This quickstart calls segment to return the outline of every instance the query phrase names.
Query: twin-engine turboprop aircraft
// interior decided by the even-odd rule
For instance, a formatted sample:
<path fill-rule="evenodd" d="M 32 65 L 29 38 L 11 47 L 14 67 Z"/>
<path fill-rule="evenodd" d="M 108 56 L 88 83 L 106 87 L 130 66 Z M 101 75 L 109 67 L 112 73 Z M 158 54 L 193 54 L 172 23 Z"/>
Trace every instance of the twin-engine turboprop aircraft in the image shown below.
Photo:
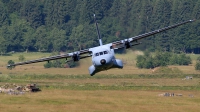
<path fill-rule="evenodd" d="M 92 57 L 92 64 L 89 68 L 89 72 L 91 76 L 92 76 L 98 72 L 105 70 L 107 70 L 113 68 L 118 68 L 122 69 L 123 67 L 123 63 L 120 59 L 116 59 L 115 56 L 114 50 L 117 49 L 123 49 L 123 48 L 127 49 L 131 47 L 142 43 L 138 42 L 138 40 L 142 39 L 155 34 L 168 30 L 179 26 L 193 21 L 194 20 L 190 20 L 182 22 L 177 24 L 153 31 L 146 33 L 133 37 L 127 39 L 121 40 L 107 44 L 103 45 L 102 41 L 98 27 L 98 25 L 96 21 L 95 14 L 94 15 L 94 19 L 96 27 L 99 43 L 100 45 L 96 47 L 90 48 L 61 55 L 59 55 L 33 60 L 26 61 L 8 65 L 7 67 L 10 67 L 20 65 L 29 64 L 34 63 L 47 61 L 65 58 L 70 58 L 72 59 L 68 61 L 73 61 L 75 62 L 85 58 Z"/>

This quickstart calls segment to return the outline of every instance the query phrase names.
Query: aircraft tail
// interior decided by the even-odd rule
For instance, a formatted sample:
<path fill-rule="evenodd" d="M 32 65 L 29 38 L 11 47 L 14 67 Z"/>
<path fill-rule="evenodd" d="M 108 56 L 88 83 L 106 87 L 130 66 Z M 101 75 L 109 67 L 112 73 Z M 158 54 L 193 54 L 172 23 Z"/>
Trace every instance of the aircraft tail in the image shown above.
<path fill-rule="evenodd" d="M 98 27 L 98 23 L 96 22 L 96 18 L 94 13 L 94 19 L 96 27 L 98 38 L 100 46 L 103 45 L 102 40 L 100 34 L 99 28 Z"/>

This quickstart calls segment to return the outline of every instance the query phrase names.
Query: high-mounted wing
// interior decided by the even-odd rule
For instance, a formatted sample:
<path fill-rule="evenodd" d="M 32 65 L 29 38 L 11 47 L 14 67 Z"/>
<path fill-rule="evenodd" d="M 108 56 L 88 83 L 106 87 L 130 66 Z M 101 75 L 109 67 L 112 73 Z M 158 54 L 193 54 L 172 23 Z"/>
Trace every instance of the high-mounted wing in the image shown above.
<path fill-rule="evenodd" d="M 60 59 L 64 58 L 68 59 L 66 58 L 72 58 L 72 59 L 68 61 L 79 61 L 81 59 L 88 58 L 86 57 L 91 57 L 91 53 L 90 55 L 89 52 L 90 54 L 89 49 L 85 49 L 83 50 L 82 50 L 70 53 L 60 55 L 52 56 L 44 58 L 37 59 L 35 60 L 31 60 L 23 62 L 15 63 L 16 64 L 11 64 L 7 66 L 8 68 L 11 67 L 19 65 L 29 64 L 34 63 L 48 61 Z M 87 54 L 88 52 L 88 55 L 83 56 L 79 56 L 82 55 Z"/>
<path fill-rule="evenodd" d="M 85 58 L 93 56 L 90 53 L 89 49 L 84 49 L 86 50 L 82 50 L 74 52 L 61 55 L 59 55 L 43 58 L 22 62 L 17 63 L 8 65 L 7 67 L 10 67 L 20 65 L 29 64 L 34 63 L 47 61 L 59 59 L 66 58 L 66 59 L 71 57 L 72 59 L 72 61 L 80 61 L 78 60 Z M 137 36 L 122 40 L 118 41 L 108 44 L 108 45 L 112 44 L 112 47 L 115 48 L 130 48 L 132 46 L 140 44 L 140 43 L 131 44 L 131 42 L 136 41 L 149 36 L 165 31 L 176 27 L 193 21 L 195 20 L 190 20 L 180 23 L 170 26 L 162 28 L 163 29 L 154 30 L 154 31 L 143 34 Z M 88 52 L 88 55 L 82 56 L 79 55 L 87 54 Z M 118 47 L 115 47 L 116 46 Z"/>
<path fill-rule="evenodd" d="M 156 30 L 146 33 L 136 36 L 126 39 L 118 41 L 112 43 L 112 47 L 114 48 L 118 48 L 116 49 L 121 48 L 125 48 L 123 47 L 127 48 L 130 48 L 132 46 L 140 44 L 141 43 L 139 43 L 136 41 L 146 37 L 159 33 L 165 31 L 179 26 L 190 22 L 192 22 L 195 20 L 188 20 L 183 22 L 170 26 L 166 27 Z M 132 44 L 130 43 L 133 42 L 135 41 L 138 43 Z"/>

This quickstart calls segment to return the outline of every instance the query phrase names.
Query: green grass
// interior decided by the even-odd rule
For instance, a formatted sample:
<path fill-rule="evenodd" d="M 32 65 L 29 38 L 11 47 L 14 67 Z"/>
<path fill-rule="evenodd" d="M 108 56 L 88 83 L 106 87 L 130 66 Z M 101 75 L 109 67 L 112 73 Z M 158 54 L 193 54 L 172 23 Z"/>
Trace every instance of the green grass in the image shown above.
<path fill-rule="evenodd" d="M 196 61 L 197 59 L 200 55 L 200 54 L 187 54 L 187 56 L 190 56 L 192 60 Z"/>
<path fill-rule="evenodd" d="M 195 112 L 199 111 L 200 107 L 200 101 L 199 92 L 195 91 L 188 91 L 176 90 L 168 91 L 146 90 L 125 90 L 127 91 L 121 90 L 98 90 L 94 91 L 80 90 L 82 91 L 76 90 L 67 90 L 53 89 L 55 90 L 49 89 L 43 89 L 43 92 L 33 93 L 29 93 L 24 95 L 18 96 L 12 96 L 8 95 L 0 94 L 1 100 L 0 98 L 1 105 L 0 103 L 1 112 L 24 112 L 24 111 L 28 112 L 32 112 L 36 111 L 45 112 L 53 111 L 64 112 L 68 111 L 75 112 L 79 111 L 84 112 L 95 112 L 93 111 L 106 112 L 114 111 L 123 112 L 155 112 L 159 111 L 166 112 L 178 111 L 185 112 Z M 166 92 L 172 92 L 176 94 L 183 94 L 183 97 L 160 97 L 157 95 Z M 194 98 L 187 97 L 189 94 L 193 94 Z"/>
<path fill-rule="evenodd" d="M 5 74 L 1 74 L 0 77 L 0 85 L 2 85 L 6 83 L 14 83 L 19 85 L 22 84 L 24 85 L 28 83 L 34 83 L 38 84 L 41 88 L 50 89 L 58 89 L 79 90 L 200 90 L 200 75 L 196 74 L 138 74 L 116 75 L 104 75 L 104 74 L 93 77 L 86 75 L 62 75 L 56 74 L 58 75 L 48 74 L 27 74 L 21 75 L 11 74 L 9 75 Z M 193 80 L 182 80 L 187 76 L 193 76 Z"/>
<path fill-rule="evenodd" d="M 58 75 L 48 74 L 27 74 L 23 75 L 11 74 L 9 75 L 5 74 L 1 74 L 0 77 L 0 82 L 4 81 L 13 80 L 53 80 L 70 79 L 151 79 L 166 78 L 170 79 L 177 78 L 185 78 L 187 76 L 193 76 L 193 78 L 200 78 L 200 75 L 196 74 L 134 74 L 114 75 L 112 74 L 108 75 L 100 74 L 94 77 L 92 77 L 86 74 L 87 75 L 62 75 L 56 74 Z"/>
<path fill-rule="evenodd" d="M 107 71 L 103 71 L 91 77 L 88 73 L 88 68 L 91 64 L 91 60 L 90 58 L 80 61 L 80 66 L 76 68 L 54 68 L 46 69 L 42 66 L 45 63 L 41 63 L 19 66 L 12 70 L 7 70 L 5 67 L 10 59 L 18 62 L 19 55 L 24 55 L 26 60 L 30 60 L 48 56 L 51 54 L 47 53 L 17 53 L 10 56 L 0 56 L 0 85 L 4 85 L 5 83 L 21 85 L 25 85 L 31 83 L 36 83 L 42 91 L 37 93 L 27 93 L 23 95 L 13 96 L 12 95 L 0 94 L 0 108 L 1 112 L 32 112 L 36 111 L 45 112 L 54 111 L 63 112 L 68 111 L 95 112 L 93 111 L 106 112 L 114 111 L 123 112 L 134 111 L 152 112 L 163 111 L 161 112 L 178 111 L 195 112 L 200 110 L 200 72 L 195 70 L 193 64 L 189 66 L 178 66 L 160 67 L 153 69 L 139 69 L 135 67 L 136 56 L 143 53 L 129 50 L 127 54 L 117 54 L 116 58 L 122 59 L 125 63 L 124 69 L 112 69 Z M 177 94 L 183 94 L 183 97 L 160 97 L 157 95 L 165 92 L 169 92 Z M 193 76 L 193 80 L 182 80 L 187 76 Z M 190 94 L 194 95 L 194 98 L 189 97 Z M 192 59 L 199 57 L 193 55 Z"/>

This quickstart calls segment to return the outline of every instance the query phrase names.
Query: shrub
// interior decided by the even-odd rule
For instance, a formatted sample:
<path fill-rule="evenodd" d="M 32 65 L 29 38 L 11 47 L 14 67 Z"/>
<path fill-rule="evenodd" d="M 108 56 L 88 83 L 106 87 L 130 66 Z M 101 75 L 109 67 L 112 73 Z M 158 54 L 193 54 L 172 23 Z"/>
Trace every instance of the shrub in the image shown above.
<path fill-rule="evenodd" d="M 25 59 L 26 58 L 22 55 L 20 55 L 18 59 L 20 60 L 18 61 L 24 61 Z"/>
<path fill-rule="evenodd" d="M 11 65 L 15 63 L 13 60 L 9 60 L 8 63 L 8 65 Z M 16 66 L 11 66 L 9 67 L 8 68 L 8 69 L 12 69 Z"/>
<path fill-rule="evenodd" d="M 138 55 L 136 61 L 137 59 L 136 66 L 139 68 L 144 68 L 144 66 L 143 66 L 145 62 L 145 60 L 144 56 L 140 55 Z"/>
<path fill-rule="evenodd" d="M 52 62 L 46 62 L 44 65 L 45 68 L 51 68 L 52 66 Z"/>
<path fill-rule="evenodd" d="M 141 55 L 137 56 L 137 60 L 136 65 L 138 68 L 154 68 L 160 66 L 175 65 L 175 64 L 180 65 L 187 65 L 191 64 L 191 60 L 192 61 L 190 57 L 185 55 L 186 54 L 175 54 L 168 52 L 156 52 L 154 56 L 149 53 L 150 52 L 145 51 L 144 55 L 143 56 Z"/>
<path fill-rule="evenodd" d="M 188 55 L 187 57 L 186 54 L 180 54 L 178 60 L 178 64 L 181 65 L 187 65 L 191 64 L 191 59 Z"/>
<path fill-rule="evenodd" d="M 199 61 L 200 63 L 200 55 L 198 58 L 197 56 L 197 61 Z"/>
<path fill-rule="evenodd" d="M 200 62 L 197 62 L 195 66 L 195 70 L 200 70 Z"/>
<path fill-rule="evenodd" d="M 197 59 L 196 65 L 195 66 L 195 70 L 200 70 L 200 55 Z"/>

